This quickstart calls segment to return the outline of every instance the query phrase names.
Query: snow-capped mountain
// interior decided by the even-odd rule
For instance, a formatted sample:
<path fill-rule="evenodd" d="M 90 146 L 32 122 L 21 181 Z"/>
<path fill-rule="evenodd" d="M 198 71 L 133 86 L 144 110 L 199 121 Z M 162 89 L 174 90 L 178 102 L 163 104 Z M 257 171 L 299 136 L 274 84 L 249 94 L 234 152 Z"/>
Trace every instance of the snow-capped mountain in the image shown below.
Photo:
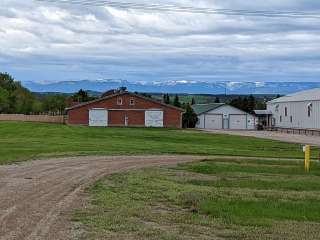
<path fill-rule="evenodd" d="M 102 92 L 112 89 L 124 86 L 128 88 L 129 91 L 146 92 L 172 93 L 207 94 L 286 94 L 314 88 L 320 88 L 320 82 L 226 82 L 212 82 L 190 81 L 185 80 L 161 82 L 162 81 L 154 82 L 130 82 L 126 80 L 108 79 L 102 79 L 98 80 L 63 81 L 63 82 L 48 83 L 26 82 L 22 83 L 24 86 L 34 92 L 55 92 L 72 93 L 77 91 L 80 89 Z"/>

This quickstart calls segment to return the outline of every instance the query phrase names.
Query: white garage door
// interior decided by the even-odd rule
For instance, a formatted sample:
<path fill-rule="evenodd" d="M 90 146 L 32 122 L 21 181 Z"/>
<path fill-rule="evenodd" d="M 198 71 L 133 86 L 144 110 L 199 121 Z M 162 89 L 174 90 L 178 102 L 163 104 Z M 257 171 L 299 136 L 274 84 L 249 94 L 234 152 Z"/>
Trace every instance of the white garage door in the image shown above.
<path fill-rule="evenodd" d="M 93 109 L 89 110 L 89 126 L 96 127 L 104 127 L 108 126 L 108 111 L 104 109 Z"/>
<path fill-rule="evenodd" d="M 163 111 L 155 110 L 148 110 L 150 111 L 145 111 L 145 126 L 148 127 L 163 127 Z"/>
<path fill-rule="evenodd" d="M 229 119 L 230 125 L 230 129 L 234 129 L 238 130 L 247 129 L 247 116 L 245 115 L 230 115 Z"/>
<path fill-rule="evenodd" d="M 205 118 L 205 128 L 208 129 L 222 129 L 223 125 L 223 116 L 221 115 L 206 115 Z"/>

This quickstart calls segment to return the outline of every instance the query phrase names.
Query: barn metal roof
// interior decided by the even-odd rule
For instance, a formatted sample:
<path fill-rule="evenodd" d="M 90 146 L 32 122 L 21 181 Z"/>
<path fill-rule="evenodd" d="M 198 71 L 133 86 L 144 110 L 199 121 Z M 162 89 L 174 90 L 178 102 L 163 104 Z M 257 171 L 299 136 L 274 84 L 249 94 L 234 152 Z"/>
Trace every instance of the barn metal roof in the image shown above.
<path fill-rule="evenodd" d="M 209 104 L 196 104 L 191 106 L 196 114 L 199 115 L 200 115 L 207 112 L 215 109 L 224 105 L 226 104 L 222 103 L 211 103 Z"/>
<path fill-rule="evenodd" d="M 275 99 L 269 102 L 270 103 L 277 103 L 288 102 L 292 102 L 311 101 L 315 101 L 320 100 L 320 88 L 317 88 L 309 90 L 298 92 L 299 93 L 290 94 L 286 96 Z"/>
<path fill-rule="evenodd" d="M 79 104 L 65 109 L 67 111 L 78 108 L 94 103 L 110 99 L 114 97 L 115 97 L 128 94 L 145 100 L 148 101 L 159 104 L 163 106 L 177 110 L 181 112 L 184 112 L 185 110 L 171 105 L 165 104 L 161 102 L 154 99 L 150 98 L 137 94 L 129 92 L 120 92 L 122 93 L 117 93 L 106 96 L 95 100 Z"/>

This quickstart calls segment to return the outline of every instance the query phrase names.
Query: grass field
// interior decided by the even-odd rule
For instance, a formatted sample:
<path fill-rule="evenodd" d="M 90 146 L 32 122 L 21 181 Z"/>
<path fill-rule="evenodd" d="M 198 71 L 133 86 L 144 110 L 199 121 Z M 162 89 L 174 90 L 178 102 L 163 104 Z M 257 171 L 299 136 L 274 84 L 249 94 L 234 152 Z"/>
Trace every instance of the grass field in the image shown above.
<path fill-rule="evenodd" d="M 87 191 L 92 198 L 92 203 L 84 210 L 80 210 L 73 216 L 74 220 L 82 223 L 85 227 L 84 239 L 161 239 L 165 240 L 182 239 L 248 239 L 252 240 L 283 239 L 298 240 L 305 239 L 312 240 L 319 239 L 320 233 L 320 166 L 313 162 L 311 174 L 304 174 L 302 162 L 291 161 L 243 160 L 210 160 L 186 164 L 182 164 L 174 168 L 165 167 L 159 168 L 152 168 L 111 175 L 99 181 Z"/>
<path fill-rule="evenodd" d="M 303 158 L 300 144 L 291 144 L 268 140 L 236 136 L 207 134 L 194 131 L 167 129 L 120 128 L 94 128 L 33 123 L 0 122 L 0 164 L 20 161 L 38 158 L 44 158 L 56 156 L 97 155 L 170 154 L 218 155 L 270 157 Z"/>

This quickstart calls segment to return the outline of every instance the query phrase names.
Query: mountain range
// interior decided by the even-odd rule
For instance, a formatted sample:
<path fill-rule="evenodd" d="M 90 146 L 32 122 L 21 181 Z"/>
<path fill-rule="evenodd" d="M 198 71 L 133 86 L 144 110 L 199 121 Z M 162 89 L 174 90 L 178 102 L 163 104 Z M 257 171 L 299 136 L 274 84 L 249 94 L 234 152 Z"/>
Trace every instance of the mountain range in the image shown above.
<path fill-rule="evenodd" d="M 175 93 L 198 94 L 280 94 L 282 95 L 309 89 L 316 88 L 320 88 L 320 82 L 226 82 L 214 82 L 192 81 L 178 81 L 156 82 L 131 82 L 126 80 L 106 79 L 99 80 L 90 80 L 66 81 L 50 83 L 28 82 L 23 82 L 22 85 L 33 92 L 38 92 L 42 93 L 47 92 L 73 93 L 81 89 L 99 92 L 104 92 L 111 89 L 122 87 L 126 87 L 129 91 L 157 93 Z"/>

